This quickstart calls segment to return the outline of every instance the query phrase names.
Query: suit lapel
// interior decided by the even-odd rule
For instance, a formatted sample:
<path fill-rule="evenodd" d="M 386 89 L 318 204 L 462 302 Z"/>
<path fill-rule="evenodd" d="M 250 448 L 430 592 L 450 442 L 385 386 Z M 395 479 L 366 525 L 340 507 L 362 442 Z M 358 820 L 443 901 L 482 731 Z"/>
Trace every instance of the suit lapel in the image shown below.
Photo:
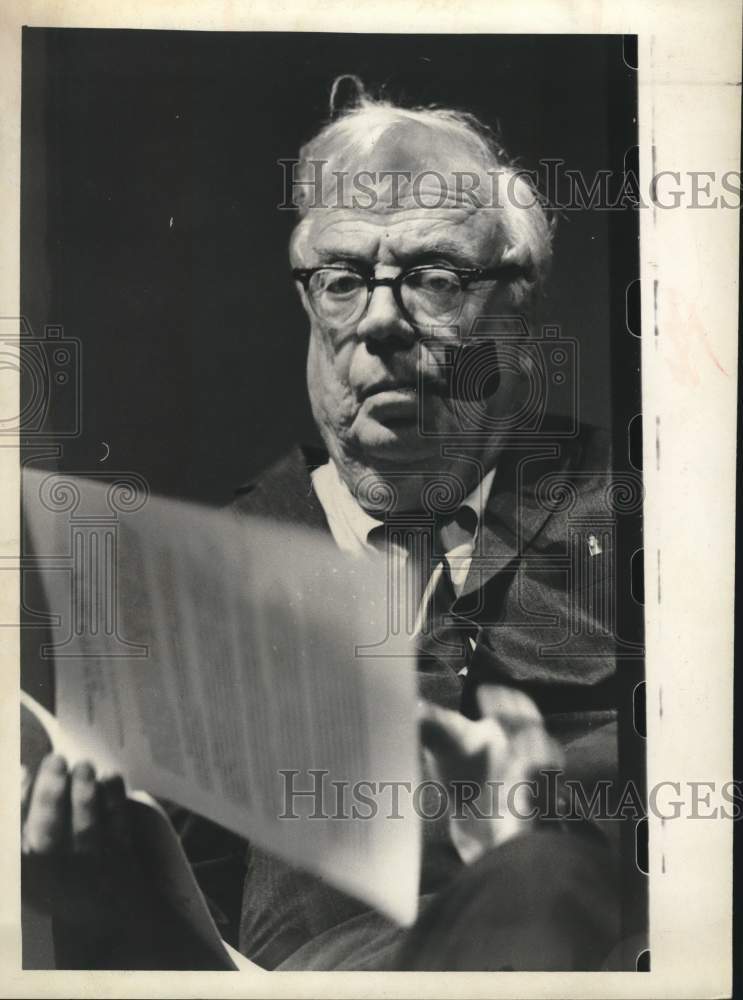
<path fill-rule="evenodd" d="M 564 452 L 561 445 L 541 442 L 527 450 L 523 446 L 506 448 L 500 455 L 496 475 L 480 528 L 473 560 L 459 600 L 463 601 L 484 588 L 494 576 L 507 569 L 524 555 L 544 527 L 552 512 L 537 497 L 536 486 L 547 462 L 553 472 L 569 463 L 575 448 L 570 447 Z"/>

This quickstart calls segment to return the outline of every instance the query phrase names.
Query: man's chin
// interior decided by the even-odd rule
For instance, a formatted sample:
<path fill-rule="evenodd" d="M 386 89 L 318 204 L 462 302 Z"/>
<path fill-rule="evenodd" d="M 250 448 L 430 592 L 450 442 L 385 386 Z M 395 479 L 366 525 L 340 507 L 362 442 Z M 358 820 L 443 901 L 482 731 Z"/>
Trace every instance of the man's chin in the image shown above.
<path fill-rule="evenodd" d="M 367 417 L 357 419 L 353 428 L 354 433 L 353 450 L 364 464 L 373 465 L 377 463 L 392 464 L 418 464 L 425 463 L 435 451 L 435 440 L 421 433 L 417 419 L 380 421 Z"/>

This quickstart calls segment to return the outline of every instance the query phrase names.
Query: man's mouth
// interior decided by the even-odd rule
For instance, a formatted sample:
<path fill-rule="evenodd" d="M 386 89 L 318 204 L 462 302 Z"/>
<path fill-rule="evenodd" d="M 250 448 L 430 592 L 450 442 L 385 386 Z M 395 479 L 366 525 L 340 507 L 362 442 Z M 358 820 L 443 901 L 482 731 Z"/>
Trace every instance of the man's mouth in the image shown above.
<path fill-rule="evenodd" d="M 360 394 L 362 402 L 370 398 L 391 393 L 417 393 L 418 385 L 417 379 L 388 379 L 382 379 L 363 389 Z"/>
<path fill-rule="evenodd" d="M 362 389 L 359 394 L 361 402 L 371 397 L 392 392 L 409 393 L 428 395 L 448 395 L 449 388 L 448 379 L 441 377 L 436 377 L 427 373 L 422 376 L 417 376 L 394 379 L 390 378 L 382 379 Z"/>
<path fill-rule="evenodd" d="M 394 379 L 388 378 L 368 386 L 361 394 L 361 410 L 374 420 L 391 428 L 397 426 L 401 428 L 418 422 L 420 411 L 427 397 L 446 390 L 436 379 L 425 379 L 421 388 L 417 379 Z"/>
<path fill-rule="evenodd" d="M 385 424 L 390 424 L 415 421 L 418 414 L 418 393 L 417 388 L 409 385 L 399 385 L 399 386 L 379 388 L 367 396 L 362 404 L 368 415 Z"/>

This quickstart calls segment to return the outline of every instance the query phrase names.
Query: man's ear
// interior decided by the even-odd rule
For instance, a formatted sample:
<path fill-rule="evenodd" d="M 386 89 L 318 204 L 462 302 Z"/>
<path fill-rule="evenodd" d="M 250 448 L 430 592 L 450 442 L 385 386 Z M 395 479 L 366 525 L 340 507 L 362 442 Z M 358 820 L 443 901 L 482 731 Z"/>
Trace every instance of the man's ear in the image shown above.
<path fill-rule="evenodd" d="M 311 319 L 311 312 L 307 294 L 304 288 L 300 282 L 295 281 L 295 286 L 297 289 L 302 305 L 307 316 Z"/>
<path fill-rule="evenodd" d="M 303 266 L 302 247 L 305 239 L 303 221 L 302 219 L 294 229 L 291 235 L 289 245 L 289 262 L 291 268 L 299 267 Z M 295 280 L 294 283 L 299 295 L 301 302 L 306 314 L 311 318 L 311 313 L 307 294 L 302 283 Z"/>

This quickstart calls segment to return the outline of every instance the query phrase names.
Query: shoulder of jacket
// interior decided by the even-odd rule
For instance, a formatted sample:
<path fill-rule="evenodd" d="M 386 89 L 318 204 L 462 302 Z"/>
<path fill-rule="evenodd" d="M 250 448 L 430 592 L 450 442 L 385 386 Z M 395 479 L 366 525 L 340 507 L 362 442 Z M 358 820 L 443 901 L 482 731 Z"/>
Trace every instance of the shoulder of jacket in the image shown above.
<path fill-rule="evenodd" d="M 236 489 L 232 509 L 239 516 L 261 516 L 281 521 L 324 527 L 326 523 L 324 513 L 312 487 L 312 471 L 327 460 L 327 455 L 319 449 L 307 446 L 295 446 L 260 474 L 243 483 Z"/>

